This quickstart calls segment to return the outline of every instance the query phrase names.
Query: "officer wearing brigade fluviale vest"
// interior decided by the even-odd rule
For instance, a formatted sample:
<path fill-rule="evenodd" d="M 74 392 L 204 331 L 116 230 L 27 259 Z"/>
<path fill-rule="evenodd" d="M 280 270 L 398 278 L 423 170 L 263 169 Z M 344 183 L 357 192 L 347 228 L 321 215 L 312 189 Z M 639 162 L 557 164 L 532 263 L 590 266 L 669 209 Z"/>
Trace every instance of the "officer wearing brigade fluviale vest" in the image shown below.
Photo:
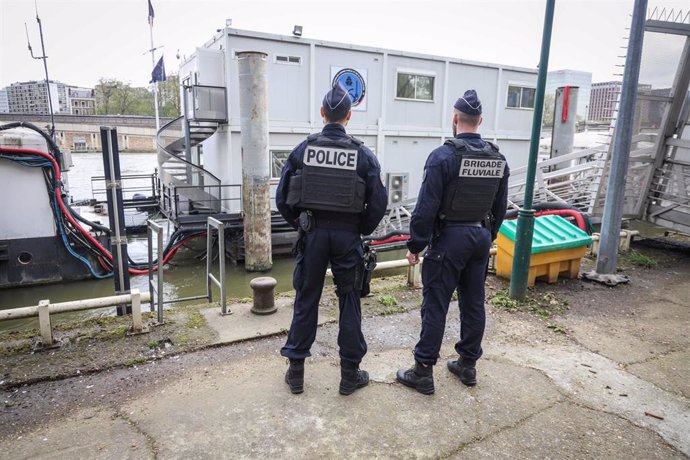
<path fill-rule="evenodd" d="M 283 169 L 276 193 L 276 204 L 282 216 L 299 231 L 293 285 L 296 291 L 293 319 L 286 342 L 280 353 L 291 362 L 284 378 L 292 393 L 303 393 L 304 362 L 316 337 L 319 301 L 322 293 L 327 266 L 330 262 L 340 309 L 338 343 L 340 351 L 341 376 L 339 392 L 346 396 L 369 383 L 368 372 L 359 369 L 360 362 L 368 349 L 361 330 L 361 315 L 360 296 L 363 288 L 364 268 L 364 250 L 360 236 L 372 233 L 385 213 L 388 199 L 380 177 L 380 166 L 375 156 L 360 140 L 346 134 L 345 128 L 351 116 L 351 98 L 339 83 L 324 96 L 321 112 L 325 125 L 321 133 L 311 135 L 292 151 Z"/>
<path fill-rule="evenodd" d="M 491 242 L 495 239 L 506 212 L 509 169 L 505 158 L 494 144 L 483 140 L 477 131 L 482 121 L 481 103 L 474 90 L 468 90 L 454 104 L 453 125 L 453 139 L 431 152 L 425 165 L 424 178 L 410 224 L 411 237 L 408 243 L 408 261 L 413 265 L 419 262 L 419 253 L 426 247 L 422 269 L 423 301 L 421 310 L 422 326 L 419 340 L 414 350 L 415 364 L 412 368 L 398 370 L 397 381 L 424 394 L 434 393 L 433 367 L 437 362 L 445 328 L 445 322 L 453 291 L 457 288 L 460 313 L 460 340 L 454 345 L 459 357 L 446 363 L 449 371 L 458 376 L 462 383 L 469 386 L 477 384 L 475 364 L 482 354 L 481 344 L 485 327 L 484 286 Z"/>

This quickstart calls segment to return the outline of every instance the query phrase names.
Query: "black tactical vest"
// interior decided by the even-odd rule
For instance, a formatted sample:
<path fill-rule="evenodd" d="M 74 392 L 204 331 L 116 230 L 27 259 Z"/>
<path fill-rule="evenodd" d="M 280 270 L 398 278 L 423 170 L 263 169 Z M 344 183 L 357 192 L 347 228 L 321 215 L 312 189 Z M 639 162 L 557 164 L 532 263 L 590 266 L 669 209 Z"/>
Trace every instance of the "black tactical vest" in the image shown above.
<path fill-rule="evenodd" d="M 359 158 L 359 147 L 364 143 L 353 137 L 334 140 L 319 133 L 310 135 L 307 139 L 307 144 L 303 154 L 303 167 L 295 172 L 290 178 L 286 203 L 294 208 L 300 208 L 310 210 L 333 211 L 347 213 L 359 213 L 363 211 L 364 207 L 366 183 L 357 173 L 357 166 Z"/>
<path fill-rule="evenodd" d="M 505 170 L 506 162 L 498 152 L 498 148 L 494 144 L 487 142 L 484 148 L 477 148 L 461 139 L 454 138 L 446 141 L 444 145 L 449 145 L 454 148 L 457 162 L 459 169 L 455 178 L 449 183 L 444 191 L 440 218 L 445 221 L 458 222 L 483 221 L 489 213 Z"/>

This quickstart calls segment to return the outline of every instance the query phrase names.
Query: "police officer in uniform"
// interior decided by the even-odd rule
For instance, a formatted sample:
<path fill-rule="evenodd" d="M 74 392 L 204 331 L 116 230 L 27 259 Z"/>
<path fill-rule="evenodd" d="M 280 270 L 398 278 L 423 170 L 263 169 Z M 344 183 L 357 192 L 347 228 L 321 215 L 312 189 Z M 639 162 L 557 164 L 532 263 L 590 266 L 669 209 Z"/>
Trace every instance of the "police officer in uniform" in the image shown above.
<path fill-rule="evenodd" d="M 375 156 L 361 141 L 347 134 L 345 128 L 351 116 L 351 98 L 341 84 L 337 84 L 324 97 L 321 112 L 325 125 L 320 133 L 311 135 L 292 151 L 283 169 L 276 193 L 276 204 L 282 216 L 299 231 L 293 285 L 296 291 L 293 319 L 286 342 L 280 353 L 290 361 L 285 380 L 293 394 L 303 392 L 304 362 L 316 337 L 319 300 L 322 293 L 327 266 L 330 262 L 340 308 L 338 344 L 340 351 L 341 377 L 339 392 L 346 396 L 369 383 L 368 372 L 359 369 L 360 362 L 368 349 L 361 330 L 361 314 L 360 297 L 364 272 L 362 236 L 372 233 L 386 212 L 387 196 L 380 177 L 380 166 Z"/>
<path fill-rule="evenodd" d="M 482 354 L 481 344 L 485 326 L 485 279 L 491 242 L 495 239 L 506 212 L 509 170 L 505 157 L 499 153 L 497 146 L 481 138 L 477 131 L 482 121 L 482 106 L 475 90 L 468 90 L 454 103 L 453 126 L 453 138 L 431 152 L 425 164 L 424 177 L 410 224 L 411 236 L 408 245 L 407 259 L 413 266 L 419 262 L 419 253 L 426 247 L 422 269 L 423 301 L 421 309 L 422 325 L 420 337 L 414 351 L 415 363 L 412 368 L 398 370 L 397 381 L 424 394 L 434 393 L 433 367 L 437 362 L 445 328 L 445 322 L 453 291 L 457 288 L 460 313 L 460 339 L 454 347 L 460 357 L 447 363 L 447 368 L 469 387 L 476 384 L 475 364 Z"/>

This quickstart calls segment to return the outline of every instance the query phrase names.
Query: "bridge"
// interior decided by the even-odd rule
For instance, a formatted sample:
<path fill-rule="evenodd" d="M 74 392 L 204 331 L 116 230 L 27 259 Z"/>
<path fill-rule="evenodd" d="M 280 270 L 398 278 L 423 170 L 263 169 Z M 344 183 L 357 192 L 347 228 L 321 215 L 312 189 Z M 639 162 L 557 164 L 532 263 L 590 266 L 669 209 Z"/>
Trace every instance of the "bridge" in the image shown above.
<path fill-rule="evenodd" d="M 155 118 L 146 116 L 116 115 L 99 115 L 93 116 L 62 114 L 54 114 L 57 141 L 60 148 L 75 151 L 101 151 L 100 126 L 117 127 L 119 147 L 120 151 L 156 152 L 155 140 L 156 130 Z M 11 122 L 30 122 L 42 128 L 49 128 L 52 118 L 47 114 L 35 114 L 1 113 L 0 118 L 0 124 Z M 161 118 L 159 123 L 163 126 L 172 120 L 172 118 Z"/>

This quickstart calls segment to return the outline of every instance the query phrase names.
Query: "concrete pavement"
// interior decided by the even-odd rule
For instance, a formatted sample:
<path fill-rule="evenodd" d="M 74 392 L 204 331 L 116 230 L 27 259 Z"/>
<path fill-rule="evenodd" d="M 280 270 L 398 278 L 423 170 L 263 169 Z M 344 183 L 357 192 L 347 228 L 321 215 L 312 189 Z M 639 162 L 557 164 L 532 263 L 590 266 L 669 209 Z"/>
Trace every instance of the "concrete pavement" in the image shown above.
<path fill-rule="evenodd" d="M 233 305 L 234 316 L 221 317 L 212 309 L 203 314 L 218 333 L 218 347 L 127 368 L 17 388 L 5 398 L 5 411 L 0 413 L 0 450 L 3 458 L 135 459 L 210 458 L 560 458 L 687 458 L 690 453 L 690 400 L 689 358 L 690 292 L 684 284 L 671 279 L 667 285 L 635 287 L 646 296 L 630 295 L 631 299 L 607 310 L 579 307 L 556 320 L 569 334 L 556 334 L 534 315 L 489 309 L 484 358 L 478 363 L 478 386 L 468 389 L 444 368 L 446 359 L 453 359 L 458 327 L 457 308 L 450 309 L 440 363 L 435 368 L 436 394 L 427 397 L 394 382 L 396 369 L 413 364 L 412 350 L 419 334 L 419 310 L 363 319 L 363 329 L 370 348 L 362 366 L 371 373 L 371 385 L 347 397 L 338 395 L 337 325 L 331 315 L 323 315 L 311 358 L 306 362 L 305 393 L 291 396 L 283 379 L 286 363 L 279 353 L 290 318 L 290 301 L 281 300 L 279 313 L 270 318 L 251 317 L 248 304 Z"/>

